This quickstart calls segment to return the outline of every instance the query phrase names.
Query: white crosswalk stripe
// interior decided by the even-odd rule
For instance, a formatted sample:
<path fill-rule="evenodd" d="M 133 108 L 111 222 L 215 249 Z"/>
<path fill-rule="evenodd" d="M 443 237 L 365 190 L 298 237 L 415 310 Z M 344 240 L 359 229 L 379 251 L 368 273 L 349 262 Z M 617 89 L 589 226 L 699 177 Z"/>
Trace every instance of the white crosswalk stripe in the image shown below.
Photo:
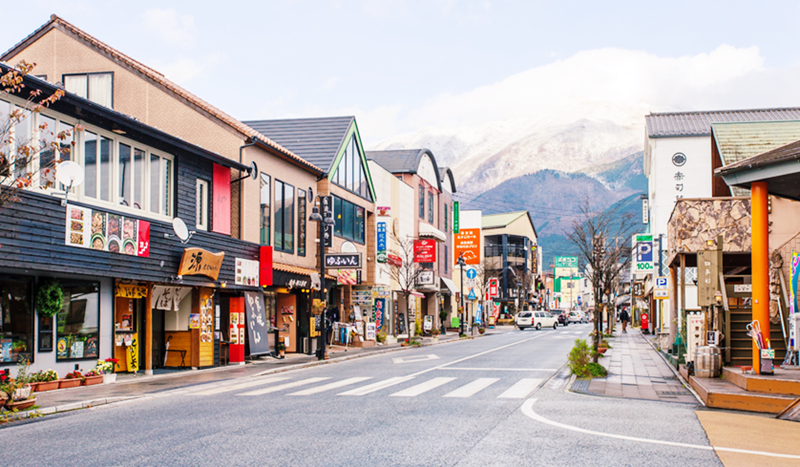
<path fill-rule="evenodd" d="M 406 389 L 390 395 L 394 397 L 414 397 L 448 383 L 456 379 L 453 377 L 437 377 L 430 380 Z"/>
<path fill-rule="evenodd" d="M 533 378 L 523 378 L 516 383 L 510 388 L 500 395 L 498 398 L 506 398 L 519 399 L 527 397 L 541 382 L 541 379 Z"/>
<path fill-rule="evenodd" d="M 466 385 L 459 388 L 443 396 L 445 397 L 450 398 L 465 398 L 470 397 L 498 381 L 501 378 L 479 378 Z"/>
<path fill-rule="evenodd" d="M 334 382 L 324 385 L 318 387 L 312 388 L 289 394 L 291 396 L 303 396 L 316 394 L 354 384 L 368 380 L 373 379 L 370 377 L 353 377 L 340 381 Z"/>
<path fill-rule="evenodd" d="M 368 394 L 414 379 L 413 377 L 408 376 L 406 377 L 395 377 L 368 385 L 338 394 L 340 396 L 360 396 Z"/>
<path fill-rule="evenodd" d="M 190 393 L 192 395 L 197 395 L 202 396 L 213 395 L 236 390 L 246 389 L 252 387 L 274 383 L 290 379 L 289 377 L 268 377 L 266 378 L 259 378 L 258 380 L 245 383 L 225 386 L 221 386 L 210 389 L 198 391 Z"/>
<path fill-rule="evenodd" d="M 237 394 L 239 396 L 257 396 L 292 388 L 305 385 L 311 384 L 330 379 L 329 377 L 315 377 L 293 382 L 258 390 Z"/>

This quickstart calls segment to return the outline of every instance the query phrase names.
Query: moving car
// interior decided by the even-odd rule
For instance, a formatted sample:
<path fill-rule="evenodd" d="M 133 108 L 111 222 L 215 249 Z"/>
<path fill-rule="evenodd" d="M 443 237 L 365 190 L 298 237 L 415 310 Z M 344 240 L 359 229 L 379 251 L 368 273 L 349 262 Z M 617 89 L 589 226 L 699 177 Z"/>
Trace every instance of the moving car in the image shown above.
<path fill-rule="evenodd" d="M 556 317 L 557 320 L 559 325 L 564 326 L 568 326 L 569 322 L 566 312 L 562 310 L 556 309 L 552 309 L 554 310 L 550 310 L 550 314 L 555 317 Z"/>
<path fill-rule="evenodd" d="M 568 316 L 569 318 L 569 322 L 575 322 L 579 323 L 586 322 L 586 320 L 585 316 L 582 312 L 575 310 L 569 312 Z"/>
<path fill-rule="evenodd" d="M 516 319 L 516 325 L 521 331 L 529 327 L 533 327 L 538 330 L 544 327 L 551 327 L 556 330 L 558 323 L 557 319 L 544 311 L 523 311 L 518 313 Z"/>

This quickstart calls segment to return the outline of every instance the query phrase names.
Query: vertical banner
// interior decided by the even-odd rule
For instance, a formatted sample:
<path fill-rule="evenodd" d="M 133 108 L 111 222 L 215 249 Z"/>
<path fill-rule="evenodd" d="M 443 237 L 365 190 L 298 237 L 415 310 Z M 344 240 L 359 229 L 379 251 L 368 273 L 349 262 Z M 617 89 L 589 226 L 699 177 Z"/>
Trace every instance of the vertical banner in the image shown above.
<path fill-rule="evenodd" d="M 213 204 L 212 208 L 213 216 L 212 230 L 218 233 L 230 235 L 231 231 L 231 170 L 214 163 L 213 168 Z"/>
<path fill-rule="evenodd" d="M 381 221 L 377 223 L 377 263 L 386 263 L 387 259 L 387 229 L 386 222 Z"/>
<path fill-rule="evenodd" d="M 453 204 L 453 233 L 458 234 L 460 231 L 459 227 L 460 221 L 460 204 L 457 200 Z"/>
<path fill-rule="evenodd" d="M 149 253 L 150 223 L 142 220 L 138 220 L 138 232 L 137 245 L 138 253 L 137 251 L 139 257 L 149 257 Z"/>
<path fill-rule="evenodd" d="M 323 219 L 330 217 L 335 220 L 335 216 L 333 204 L 333 196 L 321 196 L 322 214 Z M 333 248 L 334 229 L 334 225 L 326 225 L 323 231 L 324 236 L 323 247 L 326 248 Z"/>
<path fill-rule="evenodd" d="M 263 287 L 273 285 L 273 246 L 261 246 L 259 254 L 259 285 Z"/>
<path fill-rule="evenodd" d="M 229 303 L 230 317 L 229 334 L 229 363 L 244 363 L 245 355 L 245 341 L 244 330 L 242 326 L 244 307 L 244 297 L 231 297 Z"/>
<path fill-rule="evenodd" d="M 385 312 L 385 306 L 386 298 L 374 298 L 375 319 L 376 327 L 380 331 L 383 325 Z"/>

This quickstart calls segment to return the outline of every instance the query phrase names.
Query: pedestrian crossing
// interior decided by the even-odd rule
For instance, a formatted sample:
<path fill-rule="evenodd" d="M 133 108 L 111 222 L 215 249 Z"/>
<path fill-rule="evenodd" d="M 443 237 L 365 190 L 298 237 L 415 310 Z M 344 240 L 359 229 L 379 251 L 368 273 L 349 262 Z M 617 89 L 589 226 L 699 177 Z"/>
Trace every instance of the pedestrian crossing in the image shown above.
<path fill-rule="evenodd" d="M 246 382 L 219 386 L 189 392 L 190 396 L 213 396 L 226 393 L 245 398 L 260 396 L 286 391 L 288 396 L 299 397 L 328 393 L 340 396 L 359 397 L 381 392 L 389 397 L 402 398 L 412 398 L 430 394 L 436 397 L 463 399 L 484 394 L 501 399 L 525 399 L 543 382 L 542 378 L 478 378 L 474 379 L 453 377 L 431 377 L 427 379 L 417 376 L 393 377 L 374 382 L 372 377 L 353 377 L 332 381 L 332 377 L 313 377 L 294 380 L 291 376 L 269 376 Z M 416 383 L 406 387 L 401 386 L 411 382 Z M 435 391 L 441 387 L 444 391 Z"/>

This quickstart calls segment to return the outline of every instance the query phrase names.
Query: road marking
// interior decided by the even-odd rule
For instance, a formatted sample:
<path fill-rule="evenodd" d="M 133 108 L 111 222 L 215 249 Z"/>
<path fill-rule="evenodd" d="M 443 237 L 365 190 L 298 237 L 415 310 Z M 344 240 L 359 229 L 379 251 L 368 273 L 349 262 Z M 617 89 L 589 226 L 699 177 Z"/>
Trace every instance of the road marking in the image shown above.
<path fill-rule="evenodd" d="M 457 379 L 453 377 L 437 377 L 422 383 L 390 395 L 394 397 L 414 397 L 436 388 Z"/>
<path fill-rule="evenodd" d="M 707 446 L 651 439 L 634 437 L 594 431 L 560 423 L 545 418 L 533 411 L 533 406 L 537 399 L 533 398 L 527 400 L 521 405 L 521 412 L 530 418 L 545 424 L 571 431 L 592 435 L 631 441 L 672 446 L 704 450 L 709 450 L 748 454 L 791 459 L 800 459 L 800 455 L 781 454 L 777 453 L 712 446 Z"/>
<path fill-rule="evenodd" d="M 411 363 L 427 361 L 432 360 L 439 359 L 439 357 L 435 355 L 431 354 L 432 355 L 428 355 L 405 357 L 401 357 L 393 358 L 393 363 L 397 364 L 404 363 Z"/>
<path fill-rule="evenodd" d="M 368 394 L 414 379 L 413 376 L 407 376 L 405 377 L 395 377 L 382 381 L 380 381 L 375 383 L 338 394 L 340 396 L 360 396 Z"/>
<path fill-rule="evenodd" d="M 527 397 L 542 381 L 542 379 L 534 378 L 523 378 L 516 383 L 510 388 L 500 395 L 498 398 L 506 398 L 519 399 Z"/>
<path fill-rule="evenodd" d="M 287 395 L 291 396 L 302 396 L 311 395 L 319 393 L 357 383 L 372 379 L 371 377 L 355 377 L 347 379 L 340 381 L 331 383 L 314 388 L 308 389 L 293 393 Z"/>
<path fill-rule="evenodd" d="M 499 381 L 499 378 L 480 378 L 445 395 L 444 397 L 453 398 L 464 398 L 469 397 L 484 389 L 498 381 Z"/>
<path fill-rule="evenodd" d="M 557 369 L 545 369 L 523 368 L 474 368 L 459 367 L 455 368 L 443 368 L 440 370 L 447 371 L 453 370 L 474 371 L 510 371 L 514 372 L 529 371 L 537 371 L 548 372 L 557 371 Z"/>
<path fill-rule="evenodd" d="M 248 392 L 236 395 L 241 396 L 257 396 L 292 388 L 304 385 L 311 384 L 322 381 L 330 379 L 329 377 L 315 377 L 294 382 L 263 389 Z"/>
<path fill-rule="evenodd" d="M 276 377 L 272 378 L 261 378 L 257 381 L 252 381 L 245 383 L 225 386 L 189 393 L 192 395 L 199 395 L 203 396 L 220 394 L 220 393 L 243 389 L 273 383 L 290 379 L 290 377 Z"/>
<path fill-rule="evenodd" d="M 513 342 L 512 343 L 485 351 L 450 362 L 415 373 L 408 376 L 413 377 L 418 376 L 426 373 L 444 368 L 451 365 L 497 351 L 543 337 L 545 334 L 539 334 L 539 335 L 519 341 Z"/>

